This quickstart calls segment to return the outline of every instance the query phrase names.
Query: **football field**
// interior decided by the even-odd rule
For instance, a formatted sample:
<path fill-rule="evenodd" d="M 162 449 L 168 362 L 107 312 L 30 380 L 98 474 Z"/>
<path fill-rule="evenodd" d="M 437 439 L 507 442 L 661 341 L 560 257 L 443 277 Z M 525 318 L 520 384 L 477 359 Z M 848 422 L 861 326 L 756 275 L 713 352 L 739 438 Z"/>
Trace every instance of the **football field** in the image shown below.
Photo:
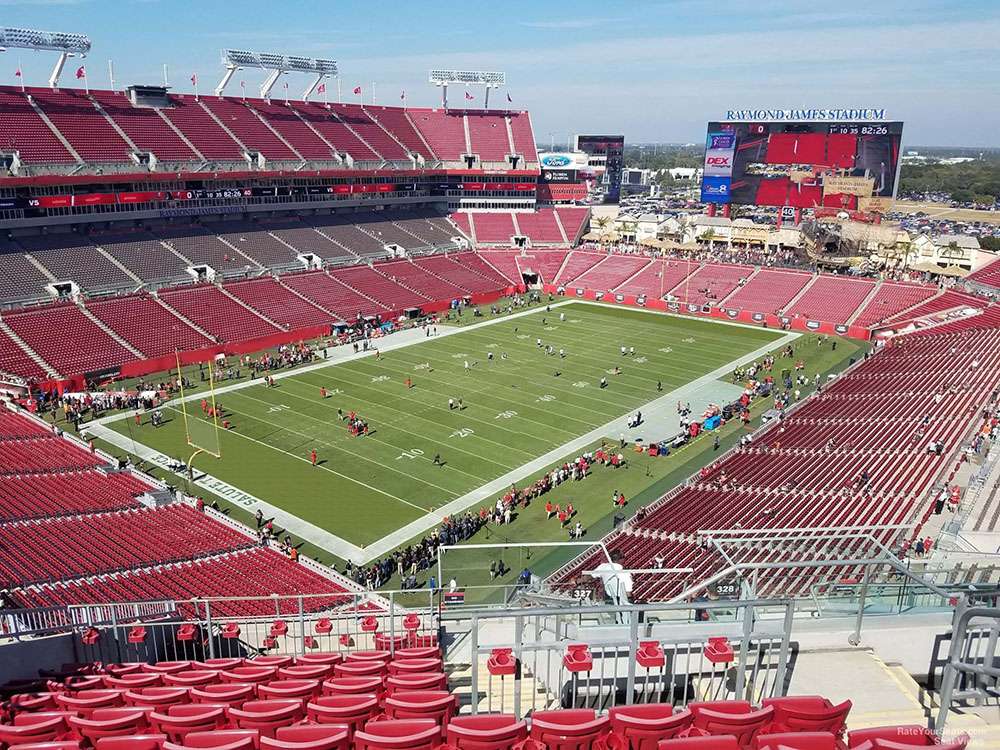
<path fill-rule="evenodd" d="M 783 335 L 772 331 L 578 302 L 511 317 L 484 320 L 449 334 L 416 339 L 412 344 L 286 375 L 271 389 L 258 382 L 220 389 L 216 399 L 232 428 L 221 431 L 221 460 L 200 455 L 195 468 L 361 548 L 427 515 L 642 406 L 749 353 L 771 345 Z M 190 455 L 179 405 L 172 403 L 165 408 L 166 424 L 154 429 L 147 420 L 138 428 L 127 414 L 104 425 L 135 443 L 182 461 Z M 363 417 L 371 427 L 368 436 L 352 436 L 337 409 Z M 202 419 L 197 401 L 187 403 L 189 418 Z M 311 451 L 316 450 L 317 466 L 311 464 Z"/>

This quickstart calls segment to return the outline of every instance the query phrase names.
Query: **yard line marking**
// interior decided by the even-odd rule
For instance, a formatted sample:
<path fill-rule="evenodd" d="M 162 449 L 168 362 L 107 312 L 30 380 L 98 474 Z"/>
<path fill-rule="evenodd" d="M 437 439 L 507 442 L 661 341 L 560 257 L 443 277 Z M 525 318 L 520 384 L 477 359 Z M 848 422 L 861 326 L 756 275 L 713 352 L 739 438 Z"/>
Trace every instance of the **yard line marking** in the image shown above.
<path fill-rule="evenodd" d="M 384 464 L 379 461 L 352 452 L 337 445 L 287 427 L 283 427 L 274 423 L 245 412 L 240 412 L 241 416 L 299 436 L 307 440 L 329 447 L 346 454 L 352 458 L 372 463 L 388 471 L 400 474 L 413 481 L 432 487 L 452 496 L 457 496 L 456 492 L 447 489 L 395 469 L 389 465 Z M 270 447 L 270 444 L 250 437 L 236 430 L 229 430 L 224 434 L 235 434 L 266 446 Z M 246 398 L 246 394 L 233 394 L 238 395 Z M 309 460 L 301 457 L 304 462 Z M 399 498 L 395 498 L 408 503 L 412 504 Z M 285 452 L 281 449 L 275 448 L 280 451 Z M 333 472 L 342 476 L 339 472 Z M 413 507 L 422 507 L 414 505 Z M 318 468 L 326 468 L 322 466 Z"/>
<path fill-rule="evenodd" d="M 370 404 L 376 407 L 395 411 L 411 419 L 418 419 L 429 423 L 439 428 L 452 429 L 450 426 L 422 416 L 375 401 L 352 395 L 351 398 L 362 403 Z M 534 453 L 519 449 L 504 443 L 500 443 L 481 436 L 480 434 L 476 433 L 477 438 L 496 446 L 518 452 L 530 456 Z M 312 387 L 317 384 L 292 377 L 291 381 L 307 387 Z M 363 384 L 349 383 L 351 387 L 358 389 L 375 390 Z M 420 403 L 426 408 L 434 408 L 429 405 L 401 395 L 397 398 L 414 401 Z"/>
<path fill-rule="evenodd" d="M 429 442 L 435 445 L 444 447 L 448 451 L 455 450 L 487 461 L 503 468 L 510 469 L 511 467 L 471 452 L 456 448 L 449 444 L 430 439 L 420 435 L 399 429 L 396 425 L 392 425 L 392 430 L 401 432 Z M 402 447 L 378 438 L 374 434 L 363 437 L 365 441 L 378 443 L 389 447 L 395 450 L 409 450 Z M 326 425 L 330 425 L 326 421 L 307 413 L 289 407 L 289 411 L 294 414 L 303 416 Z M 469 473 L 455 467 L 449 467 L 455 472 L 463 474 L 479 482 L 488 481 L 483 477 Z M 287 395 L 316 405 L 313 401 L 305 397 L 292 393 L 286 392 L 280 395 Z M 245 394 L 239 394 L 243 397 L 265 404 L 271 403 Z M 334 407 L 330 404 L 320 403 L 321 407 L 332 411 Z M 429 462 L 432 458 L 424 458 Z"/>
<path fill-rule="evenodd" d="M 316 467 L 390 498 L 426 513 L 428 509 L 410 502 L 381 489 L 322 465 Z M 310 463 L 308 459 L 251 437 L 237 431 L 227 431 L 226 434 L 232 434 L 289 456 L 297 460 Z M 180 410 L 173 406 L 166 407 L 180 414 Z"/>

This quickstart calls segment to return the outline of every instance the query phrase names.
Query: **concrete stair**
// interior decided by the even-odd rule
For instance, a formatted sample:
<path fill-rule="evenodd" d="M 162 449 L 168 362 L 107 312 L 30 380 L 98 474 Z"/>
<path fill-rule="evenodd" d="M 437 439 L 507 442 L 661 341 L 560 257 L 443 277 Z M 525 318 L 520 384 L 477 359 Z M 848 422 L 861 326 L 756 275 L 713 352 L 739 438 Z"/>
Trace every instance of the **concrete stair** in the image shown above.
<path fill-rule="evenodd" d="M 471 713 L 473 701 L 476 701 L 478 713 L 493 712 L 514 713 L 514 678 L 490 677 L 486 667 L 487 658 L 482 656 L 478 665 L 480 693 L 474 697 L 471 687 L 471 664 L 462 664 L 446 665 L 450 690 L 459 697 L 459 713 Z M 558 707 L 556 697 L 548 692 L 541 683 L 534 678 L 527 666 L 523 664 L 522 669 L 520 704 L 520 715 L 528 714 L 534 710 L 541 710 Z"/>

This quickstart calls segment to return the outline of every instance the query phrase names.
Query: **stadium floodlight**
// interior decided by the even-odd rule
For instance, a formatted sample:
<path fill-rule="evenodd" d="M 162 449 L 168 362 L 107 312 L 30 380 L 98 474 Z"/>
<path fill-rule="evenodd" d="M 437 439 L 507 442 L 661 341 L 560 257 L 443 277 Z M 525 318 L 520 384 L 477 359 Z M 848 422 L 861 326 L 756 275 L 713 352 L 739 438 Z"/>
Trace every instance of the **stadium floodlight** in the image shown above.
<path fill-rule="evenodd" d="M 2 27 L 0 31 L 0 48 L 15 48 L 58 52 L 59 56 L 48 81 L 50 88 L 57 88 L 60 76 L 67 59 L 76 55 L 85 58 L 91 48 L 91 40 L 85 34 L 66 32 L 53 32 L 12 27 Z"/>
<path fill-rule="evenodd" d="M 252 67 L 271 72 L 260 87 L 260 98 L 267 98 L 274 86 L 283 74 L 290 72 L 314 73 L 315 77 L 303 93 L 302 98 L 306 99 L 324 78 L 338 75 L 338 67 L 336 61 L 325 59 L 273 53 L 260 53 L 246 50 L 226 49 L 222 51 L 222 62 L 227 70 L 215 91 L 216 95 L 220 96 L 236 71 L 245 68 Z"/>
<path fill-rule="evenodd" d="M 432 69 L 429 73 L 429 82 L 442 88 L 442 99 L 443 107 L 447 110 L 447 90 L 449 85 L 483 85 L 485 89 L 485 108 L 488 108 L 490 88 L 499 88 L 506 85 L 506 79 L 505 72 L 495 71 L 481 71 Z"/>

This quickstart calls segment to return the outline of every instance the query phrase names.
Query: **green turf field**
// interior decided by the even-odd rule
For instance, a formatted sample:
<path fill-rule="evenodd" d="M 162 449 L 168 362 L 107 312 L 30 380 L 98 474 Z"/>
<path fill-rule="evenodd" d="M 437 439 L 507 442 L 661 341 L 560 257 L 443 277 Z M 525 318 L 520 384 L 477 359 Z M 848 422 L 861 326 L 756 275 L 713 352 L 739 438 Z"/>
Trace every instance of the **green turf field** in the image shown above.
<path fill-rule="evenodd" d="M 196 467 L 355 544 L 364 545 L 657 397 L 657 379 L 668 392 L 780 338 L 778 332 L 574 302 L 546 313 L 543 307 L 523 317 L 504 319 L 388 352 L 282 378 L 272 390 L 257 384 L 217 395 L 232 428 L 221 437 L 222 460 L 200 457 Z M 137 429 L 127 418 L 107 425 L 171 457 L 188 457 L 180 411 L 167 408 L 167 424 L 155 430 L 147 423 Z M 371 425 L 371 435 L 360 438 L 349 435 L 336 409 L 359 412 Z M 538 339 L 566 352 L 566 358 L 547 355 L 535 344 Z M 463 400 L 464 409 L 448 410 L 448 398 Z M 635 356 L 620 356 L 622 346 L 635 347 Z M 310 466 L 310 452 L 316 449 L 320 464 Z M 598 388 L 601 377 L 609 379 L 607 389 Z M 620 375 L 608 374 L 616 366 L 623 368 Z M 321 386 L 332 395 L 321 400 Z M 432 462 L 440 454 L 444 467 Z"/>

